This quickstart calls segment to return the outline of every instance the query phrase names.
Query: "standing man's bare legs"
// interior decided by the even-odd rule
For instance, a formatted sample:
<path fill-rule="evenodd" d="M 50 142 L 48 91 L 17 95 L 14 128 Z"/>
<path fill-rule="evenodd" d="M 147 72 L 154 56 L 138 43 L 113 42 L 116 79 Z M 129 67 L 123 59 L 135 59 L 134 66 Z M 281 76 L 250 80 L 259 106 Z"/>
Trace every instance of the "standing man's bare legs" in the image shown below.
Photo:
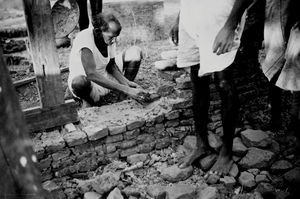
<path fill-rule="evenodd" d="M 221 110 L 223 129 L 224 134 L 222 138 L 223 144 L 216 162 L 213 166 L 210 171 L 220 176 L 225 175 L 230 171 L 233 162 L 232 159 L 232 149 L 234 134 L 238 117 L 239 103 L 238 97 L 233 81 L 233 79 L 230 74 L 230 67 L 223 71 L 215 73 L 215 82 L 218 90 L 220 94 L 221 102 Z"/>
<path fill-rule="evenodd" d="M 79 7 L 80 16 L 79 17 L 79 23 L 80 31 L 85 29 L 89 27 L 89 18 L 88 13 L 87 0 L 76 0 Z M 90 0 L 91 9 L 91 13 L 92 17 L 102 12 L 102 0 Z"/>
<path fill-rule="evenodd" d="M 87 6 L 87 0 L 76 0 L 79 7 L 80 16 L 79 17 L 79 23 L 80 31 L 85 29 L 88 28 L 89 24 L 89 20 Z"/>
<path fill-rule="evenodd" d="M 197 148 L 194 150 L 183 159 L 181 161 L 179 164 L 179 168 L 184 168 L 189 166 L 198 158 L 205 154 L 209 146 L 208 143 L 208 136 L 207 128 L 208 120 L 209 98 L 210 98 L 209 94 L 210 94 L 209 90 L 210 76 L 198 77 L 199 65 L 191 66 L 191 71 L 190 75 L 192 83 L 193 89 L 193 100 L 192 98 L 193 106 L 193 110 L 195 126 L 195 133 L 197 140 Z"/>
<path fill-rule="evenodd" d="M 294 91 L 292 95 L 293 95 L 292 97 L 291 112 L 291 121 L 289 127 L 289 131 L 288 133 L 297 137 L 298 138 L 298 142 L 300 142 L 300 91 Z"/>

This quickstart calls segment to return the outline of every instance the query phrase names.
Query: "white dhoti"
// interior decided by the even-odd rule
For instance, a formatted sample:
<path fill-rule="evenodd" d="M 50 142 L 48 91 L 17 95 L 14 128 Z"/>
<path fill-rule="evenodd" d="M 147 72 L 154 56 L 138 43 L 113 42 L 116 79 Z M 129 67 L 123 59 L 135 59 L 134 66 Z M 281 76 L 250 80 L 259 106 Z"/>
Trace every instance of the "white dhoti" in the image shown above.
<path fill-rule="evenodd" d="M 213 43 L 218 33 L 224 25 L 232 9 L 235 0 L 182 0 L 181 5 L 179 29 L 179 46 L 177 62 L 177 66 L 180 68 L 189 67 L 193 65 L 200 64 L 199 75 L 200 76 L 206 75 L 215 72 L 221 71 L 231 65 L 235 58 L 239 45 L 244 23 L 243 19 L 235 33 L 234 44 L 230 52 L 220 55 L 213 53 Z"/>

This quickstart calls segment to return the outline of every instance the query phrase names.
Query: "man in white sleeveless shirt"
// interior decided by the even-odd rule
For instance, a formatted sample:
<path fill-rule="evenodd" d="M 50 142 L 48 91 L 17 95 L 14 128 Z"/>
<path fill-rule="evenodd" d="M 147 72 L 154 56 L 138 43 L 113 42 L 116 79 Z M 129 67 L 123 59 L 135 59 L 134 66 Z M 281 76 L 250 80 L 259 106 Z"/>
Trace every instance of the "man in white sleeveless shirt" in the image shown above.
<path fill-rule="evenodd" d="M 121 25 L 114 15 L 110 14 L 98 14 L 93 19 L 93 26 L 78 33 L 73 43 L 69 59 L 69 69 L 70 71 L 68 81 L 69 88 L 74 97 L 80 99 L 88 106 L 93 105 L 99 101 L 101 97 L 107 94 L 112 90 L 121 92 L 135 99 L 139 99 L 145 93 L 140 86 L 133 82 L 138 72 L 142 57 L 142 53 L 140 48 L 135 46 L 131 47 L 118 55 L 116 55 L 116 47 L 115 40 L 121 30 Z"/>
<path fill-rule="evenodd" d="M 189 68 L 193 87 L 193 108 L 195 124 L 195 132 L 197 139 L 197 147 L 189 154 L 183 158 L 179 164 L 179 168 L 184 168 L 189 166 L 197 159 L 203 156 L 209 149 L 207 123 L 208 125 L 209 93 L 210 77 L 213 77 L 222 102 L 221 107 L 222 122 L 224 135 L 222 137 L 223 144 L 216 162 L 207 175 L 208 180 L 213 181 L 217 178 L 228 173 L 232 165 L 232 149 L 233 139 L 238 112 L 238 97 L 235 88 L 232 75 L 231 66 L 235 58 L 239 44 L 243 23 L 237 20 L 232 23 L 225 23 L 231 12 L 238 12 L 238 18 L 244 14 L 237 8 L 248 6 L 250 2 L 249 0 L 182 0 L 181 3 L 180 14 L 177 21 L 177 25 L 174 26 L 171 32 L 172 39 L 176 45 L 178 42 L 178 49 L 177 66 L 183 68 Z M 232 38 L 231 41 L 224 44 L 224 41 L 229 41 L 227 38 Z"/>

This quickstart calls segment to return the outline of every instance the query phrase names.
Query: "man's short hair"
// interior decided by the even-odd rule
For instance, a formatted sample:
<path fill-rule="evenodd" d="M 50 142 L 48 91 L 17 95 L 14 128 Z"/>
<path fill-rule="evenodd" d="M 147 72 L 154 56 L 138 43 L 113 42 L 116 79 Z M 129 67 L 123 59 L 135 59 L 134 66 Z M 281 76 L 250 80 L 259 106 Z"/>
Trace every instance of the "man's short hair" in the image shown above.
<path fill-rule="evenodd" d="M 94 28 L 98 28 L 103 32 L 108 30 L 109 29 L 109 25 L 107 25 L 111 22 L 114 22 L 119 28 L 119 32 L 118 30 L 119 34 L 122 28 L 122 27 L 119 21 L 113 14 L 109 13 L 100 13 L 96 15 L 94 15 L 92 21 L 92 26 L 93 24 Z"/>

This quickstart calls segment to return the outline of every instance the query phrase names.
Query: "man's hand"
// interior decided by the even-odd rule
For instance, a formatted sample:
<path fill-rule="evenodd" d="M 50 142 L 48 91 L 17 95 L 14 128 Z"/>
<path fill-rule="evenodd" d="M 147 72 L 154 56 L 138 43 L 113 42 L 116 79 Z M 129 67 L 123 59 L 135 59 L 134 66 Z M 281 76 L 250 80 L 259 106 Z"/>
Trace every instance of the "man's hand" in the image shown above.
<path fill-rule="evenodd" d="M 136 83 L 132 81 L 128 81 L 128 86 L 132 88 L 141 88 L 141 86 Z"/>
<path fill-rule="evenodd" d="M 175 23 L 171 30 L 169 34 L 169 38 L 170 36 L 172 43 L 173 41 L 173 44 L 177 46 L 179 41 L 179 35 L 178 37 L 179 28 L 179 24 L 177 23 Z"/>
<path fill-rule="evenodd" d="M 151 101 L 150 96 L 150 94 L 142 89 L 136 88 L 130 88 L 128 92 L 127 93 L 129 96 L 136 100 L 140 103 L 145 104 L 143 103 L 147 103 Z"/>
<path fill-rule="evenodd" d="M 179 15 L 180 17 L 179 13 L 174 24 L 169 34 L 169 38 L 170 36 L 172 43 L 173 41 L 173 44 L 177 46 L 179 42 L 179 38 L 178 34 L 179 30 Z"/>
<path fill-rule="evenodd" d="M 216 37 L 214 41 L 213 48 L 213 52 L 219 55 L 226 53 L 230 51 L 233 45 L 235 32 L 235 28 L 231 28 L 231 27 L 225 25 L 219 32 Z"/>

